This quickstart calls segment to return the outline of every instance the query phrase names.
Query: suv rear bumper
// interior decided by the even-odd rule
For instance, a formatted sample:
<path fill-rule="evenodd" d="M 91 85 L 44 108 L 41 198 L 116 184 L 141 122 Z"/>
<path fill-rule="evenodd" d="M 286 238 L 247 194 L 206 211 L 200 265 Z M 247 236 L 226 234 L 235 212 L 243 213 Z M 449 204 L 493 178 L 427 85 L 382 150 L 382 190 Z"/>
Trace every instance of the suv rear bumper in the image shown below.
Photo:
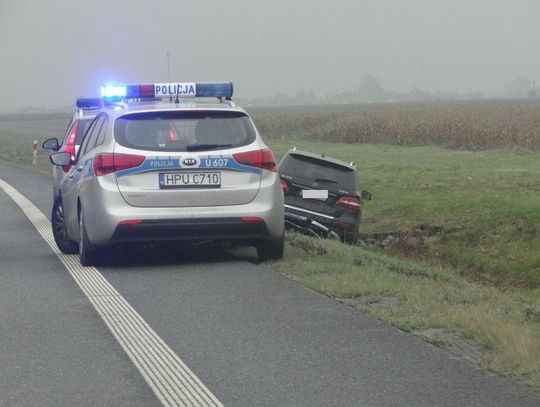
<path fill-rule="evenodd" d="M 284 204 L 285 212 L 291 214 L 309 218 L 321 224 L 331 230 L 336 232 L 345 240 L 347 240 L 347 236 L 352 235 L 356 235 L 361 216 L 354 216 L 349 213 L 346 213 L 339 217 L 336 217 L 288 204 Z"/>

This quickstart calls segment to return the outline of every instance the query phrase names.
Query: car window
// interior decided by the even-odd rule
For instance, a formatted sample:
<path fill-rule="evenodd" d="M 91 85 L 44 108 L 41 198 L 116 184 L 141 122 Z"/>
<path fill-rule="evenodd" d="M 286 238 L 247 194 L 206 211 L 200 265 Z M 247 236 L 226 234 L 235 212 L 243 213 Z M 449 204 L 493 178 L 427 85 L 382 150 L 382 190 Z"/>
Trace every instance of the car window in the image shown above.
<path fill-rule="evenodd" d="M 100 146 L 104 142 L 107 131 L 108 123 L 108 117 L 105 116 L 105 118 L 101 127 L 94 147 Z"/>
<path fill-rule="evenodd" d="M 298 154 L 289 153 L 280 164 L 280 172 L 293 176 L 297 176 L 314 182 L 318 182 L 322 183 L 330 181 L 334 181 L 337 185 L 345 189 L 352 190 L 356 188 L 356 173 L 354 168 L 344 166 L 323 160 Z"/>
<path fill-rule="evenodd" d="M 99 120 L 92 132 L 94 132 L 90 139 L 88 146 L 86 150 L 87 152 L 102 144 L 105 136 L 108 118 L 104 115 L 99 117 Z"/>
<path fill-rule="evenodd" d="M 78 159 L 83 156 L 90 150 L 89 145 L 95 144 L 95 137 L 97 137 L 100 126 L 103 122 L 103 116 L 97 116 L 90 125 L 89 129 L 84 137 L 83 142 L 79 151 Z"/>
<path fill-rule="evenodd" d="M 83 119 L 79 120 L 79 125 L 77 131 L 75 143 L 76 145 L 80 145 L 85 134 L 93 120 L 93 119 L 89 118 L 91 119 Z"/>
<path fill-rule="evenodd" d="M 67 142 L 67 140 L 77 122 L 77 120 L 73 120 L 70 125 L 68 125 L 67 131 L 66 131 L 61 143 L 61 145 L 65 145 Z"/>
<path fill-rule="evenodd" d="M 155 151 L 188 151 L 232 148 L 250 144 L 255 140 L 255 128 L 247 115 L 241 112 L 213 111 L 185 111 L 181 112 L 159 111 L 124 115 L 115 121 L 114 129 L 115 139 L 120 145 L 132 148 Z"/>

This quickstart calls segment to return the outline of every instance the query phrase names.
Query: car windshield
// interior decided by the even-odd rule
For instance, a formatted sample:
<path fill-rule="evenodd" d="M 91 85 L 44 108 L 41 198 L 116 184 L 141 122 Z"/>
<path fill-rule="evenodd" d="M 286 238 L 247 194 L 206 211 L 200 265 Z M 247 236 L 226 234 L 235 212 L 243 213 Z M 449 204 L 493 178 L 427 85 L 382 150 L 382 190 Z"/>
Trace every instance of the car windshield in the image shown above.
<path fill-rule="evenodd" d="M 116 141 L 121 145 L 132 148 L 155 151 L 195 151 L 214 150 L 238 147 L 249 144 L 255 140 L 255 130 L 248 116 L 241 112 L 213 111 L 159 111 L 155 112 L 136 113 L 125 115 L 116 120 L 114 128 Z"/>
<path fill-rule="evenodd" d="M 354 168 L 344 166 L 315 158 L 297 154 L 291 153 L 280 163 L 280 171 L 292 176 L 297 176 L 311 181 L 320 183 L 321 185 L 328 184 L 335 185 L 348 190 L 354 190 L 356 187 L 355 173 Z"/>

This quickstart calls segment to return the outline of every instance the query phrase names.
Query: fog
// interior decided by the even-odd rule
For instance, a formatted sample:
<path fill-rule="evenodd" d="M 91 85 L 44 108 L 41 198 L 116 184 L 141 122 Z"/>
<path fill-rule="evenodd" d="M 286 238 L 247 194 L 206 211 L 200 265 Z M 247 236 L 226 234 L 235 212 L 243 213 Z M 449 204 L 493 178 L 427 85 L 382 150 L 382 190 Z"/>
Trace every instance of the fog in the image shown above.
<path fill-rule="evenodd" d="M 294 0 L 276 0 L 263 2 L 243 0 L 179 0 L 143 1 L 60 0 L 56 1 L 0 0 L 0 110 L 9 111 L 25 106 L 59 107 L 73 104 L 75 97 L 98 95 L 100 84 L 113 81 L 134 83 L 168 81 L 166 52 L 170 52 L 172 81 L 233 81 L 237 98 L 252 99 L 278 94 L 293 95 L 300 91 L 309 91 L 320 97 L 341 93 L 358 87 L 362 76 L 368 74 L 377 78 L 386 90 L 400 92 L 420 89 L 430 92 L 481 93 L 494 96 L 503 94 L 505 82 L 519 76 L 540 80 L 540 0 Z"/>

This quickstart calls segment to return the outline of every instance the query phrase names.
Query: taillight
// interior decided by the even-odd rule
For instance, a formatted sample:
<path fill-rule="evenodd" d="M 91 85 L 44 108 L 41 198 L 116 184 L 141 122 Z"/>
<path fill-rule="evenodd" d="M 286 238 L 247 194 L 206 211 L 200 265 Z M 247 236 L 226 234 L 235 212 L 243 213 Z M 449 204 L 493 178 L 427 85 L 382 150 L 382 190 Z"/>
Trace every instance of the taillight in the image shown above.
<path fill-rule="evenodd" d="M 250 223 L 256 223 L 265 221 L 262 219 L 264 218 L 253 216 L 248 216 L 244 217 L 241 217 L 241 219 L 243 222 Z"/>
<path fill-rule="evenodd" d="M 355 210 L 353 211 L 359 212 L 360 208 L 360 203 L 359 198 L 355 197 L 348 196 L 344 196 L 344 197 L 339 198 L 335 205 L 338 206 L 344 207 L 348 209 Z"/>
<path fill-rule="evenodd" d="M 277 172 L 277 165 L 275 157 L 273 153 L 270 149 L 263 149 L 261 150 L 256 150 L 252 151 L 233 154 L 233 158 L 240 164 L 265 169 L 273 172 Z"/>
<path fill-rule="evenodd" d="M 282 179 L 280 179 L 281 185 L 284 193 L 288 193 L 289 191 L 289 187 L 288 182 Z"/>
<path fill-rule="evenodd" d="M 138 225 L 142 223 L 142 220 L 138 219 L 129 219 L 131 220 L 126 220 L 120 221 L 118 225 L 127 226 L 131 226 Z"/>
<path fill-rule="evenodd" d="M 70 134 L 68 135 L 66 147 L 62 151 L 70 153 L 70 157 L 71 161 L 75 161 L 76 157 L 75 148 L 76 138 L 77 130 L 78 132 L 79 123 L 77 120 L 72 127 Z M 66 166 L 62 166 L 62 170 L 67 173 L 69 170 L 71 166 L 69 165 L 64 165 Z"/>
<path fill-rule="evenodd" d="M 96 176 L 100 176 L 138 166 L 144 162 L 146 156 L 137 155 L 114 153 L 102 153 L 100 154 L 96 154 L 93 161 L 93 169 Z"/>

